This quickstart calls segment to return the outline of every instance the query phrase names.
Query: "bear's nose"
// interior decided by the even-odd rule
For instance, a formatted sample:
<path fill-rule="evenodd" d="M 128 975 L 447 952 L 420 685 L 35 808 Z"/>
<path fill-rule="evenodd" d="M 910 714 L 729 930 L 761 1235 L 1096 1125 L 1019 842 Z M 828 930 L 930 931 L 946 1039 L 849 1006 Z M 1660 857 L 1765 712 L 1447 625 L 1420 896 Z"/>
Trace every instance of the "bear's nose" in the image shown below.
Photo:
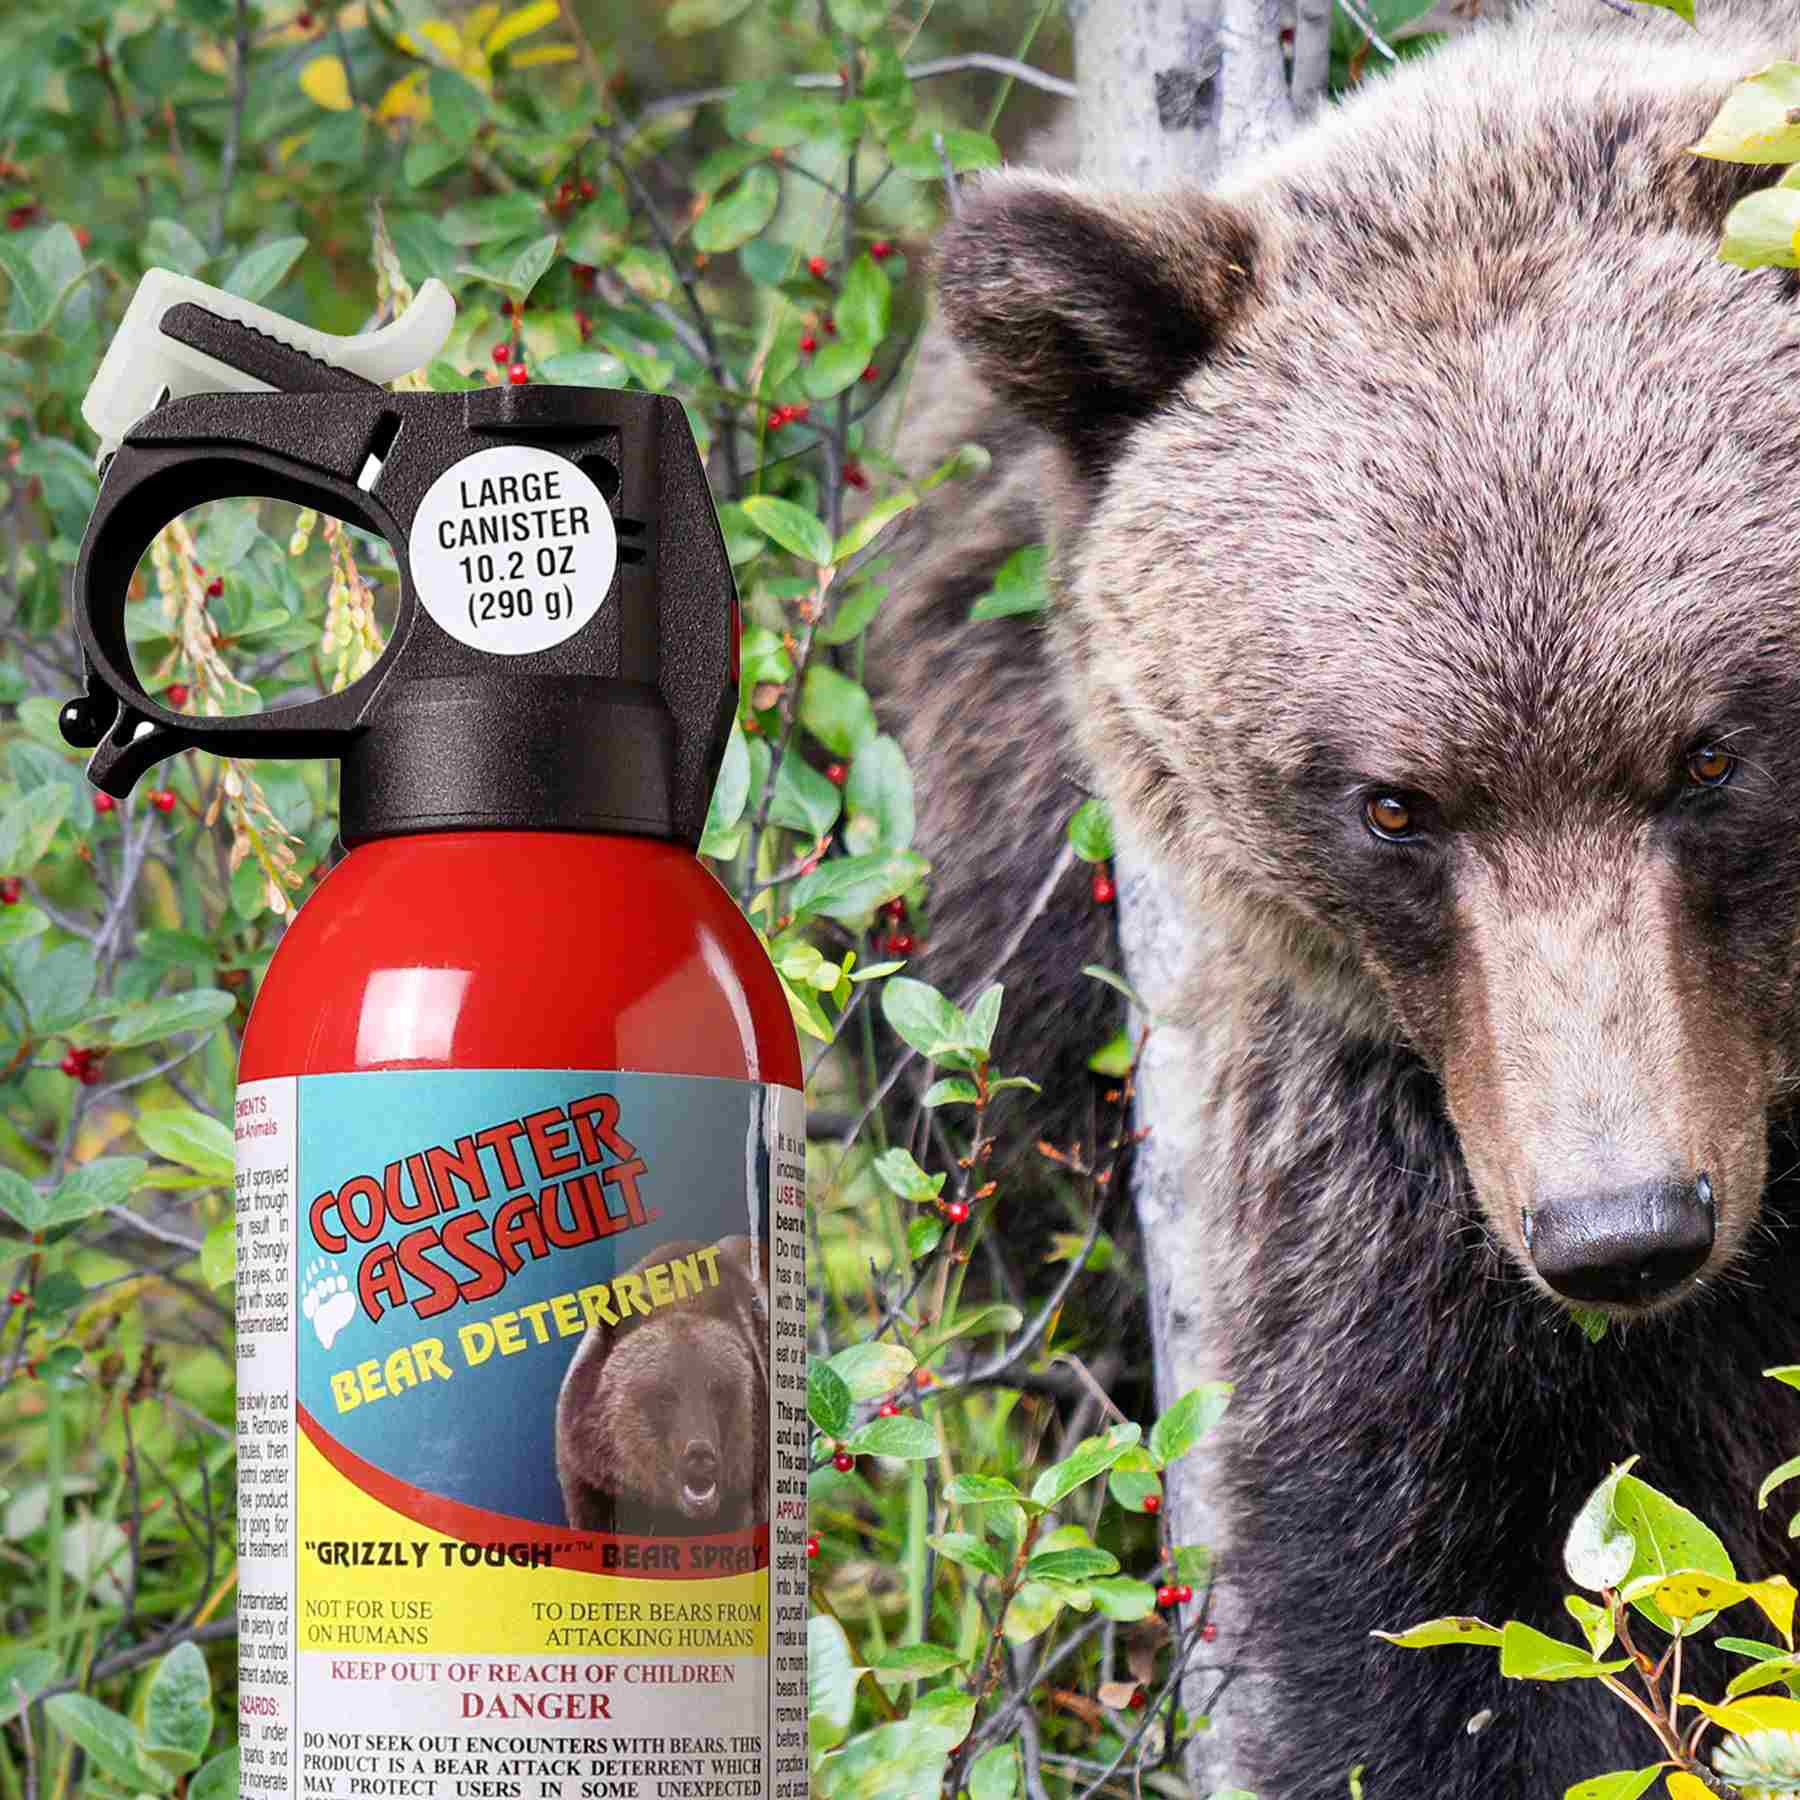
<path fill-rule="evenodd" d="M 1524 1212 L 1524 1238 L 1536 1270 L 1557 1293 L 1576 1301 L 1628 1303 L 1653 1299 L 1673 1289 L 1705 1263 L 1714 1242 L 1715 1214 L 1711 1181 L 1704 1171 L 1691 1180 L 1661 1179 L 1621 1189 L 1598 1190 L 1552 1199 Z"/>
<path fill-rule="evenodd" d="M 682 1464 L 684 1476 L 694 1485 L 698 1486 L 710 1481 L 716 1472 L 718 1459 L 714 1446 L 703 1440 L 692 1440 L 687 1445 L 683 1455 Z"/>

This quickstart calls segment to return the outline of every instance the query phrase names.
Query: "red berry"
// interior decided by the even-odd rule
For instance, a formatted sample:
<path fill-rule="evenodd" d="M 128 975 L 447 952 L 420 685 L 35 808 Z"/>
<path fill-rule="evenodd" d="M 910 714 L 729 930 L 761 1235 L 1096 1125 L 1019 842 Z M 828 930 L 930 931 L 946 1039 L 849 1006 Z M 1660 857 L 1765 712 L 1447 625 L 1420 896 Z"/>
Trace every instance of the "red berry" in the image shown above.
<path fill-rule="evenodd" d="M 153 790 L 149 797 L 150 804 L 157 812 L 167 815 L 173 812 L 177 804 L 177 796 L 171 789 Z"/>
<path fill-rule="evenodd" d="M 1176 1604 L 1176 1589 L 1172 1586 L 1164 1585 L 1157 1588 L 1156 1603 L 1159 1608 L 1168 1609 Z"/>
<path fill-rule="evenodd" d="M 887 940 L 886 949 L 890 955 L 903 956 L 911 954 L 917 946 L 913 933 L 901 931 L 890 934 Z"/>
<path fill-rule="evenodd" d="M 839 1473 L 848 1473 L 853 1469 L 855 1458 L 846 1451 L 838 1451 L 833 1458 L 833 1466 Z"/>
<path fill-rule="evenodd" d="M 845 785 L 849 777 L 849 769 L 847 765 L 841 762 L 835 761 L 827 765 L 824 772 L 828 780 L 835 785 L 841 787 Z"/>
<path fill-rule="evenodd" d="M 818 347 L 818 339 L 813 333 L 808 332 L 799 340 L 799 347 L 802 353 L 809 355 L 815 353 Z"/>
<path fill-rule="evenodd" d="M 579 182 L 579 195 L 584 200 L 594 199 L 596 192 L 595 184 L 590 180 L 584 179 Z"/>
<path fill-rule="evenodd" d="M 815 255 L 809 259 L 807 266 L 810 274 L 817 278 L 824 278 L 828 272 L 829 265 L 826 259 L 822 256 Z"/>
<path fill-rule="evenodd" d="M 24 1290 L 16 1288 L 9 1293 L 8 1299 L 11 1306 L 17 1307 L 28 1303 L 29 1296 Z"/>
<path fill-rule="evenodd" d="M 878 911 L 881 916 L 896 922 L 902 920 L 906 913 L 906 905 L 903 898 L 895 898 L 882 904 Z"/>
<path fill-rule="evenodd" d="M 893 253 L 894 247 L 888 240 L 882 239 L 872 243 L 870 247 L 870 255 L 877 260 L 884 260 Z"/>
<path fill-rule="evenodd" d="M 790 414 L 790 409 L 785 406 L 777 406 L 770 411 L 767 420 L 767 426 L 770 431 L 781 429 L 787 424 Z"/>
<path fill-rule="evenodd" d="M 117 803 L 115 798 L 110 794 L 102 792 L 94 794 L 93 803 L 95 811 L 102 814 L 108 814 L 115 810 Z"/>
<path fill-rule="evenodd" d="M 898 1416 L 900 1409 L 898 1405 L 890 1400 L 882 1403 L 878 1409 L 878 1417 L 891 1417 Z"/>
<path fill-rule="evenodd" d="M 96 1063 L 88 1062 L 83 1065 L 79 1077 L 83 1085 L 90 1086 L 98 1084 L 103 1078 L 101 1069 Z"/>
<path fill-rule="evenodd" d="M 872 383 L 879 378 L 879 371 L 875 365 L 868 365 L 862 372 L 860 379 L 866 383 Z"/>
<path fill-rule="evenodd" d="M 952 1200 L 942 1204 L 943 1215 L 951 1224 L 960 1224 L 966 1222 L 970 1215 L 970 1206 L 966 1201 Z"/>
<path fill-rule="evenodd" d="M 0 881 L 0 904 L 11 906 L 18 904 L 22 896 L 22 881 L 16 877 L 7 877 Z"/>
<path fill-rule="evenodd" d="M 1145 1513 L 1153 1515 L 1160 1511 L 1161 1500 L 1158 1494 L 1153 1493 L 1144 1497 L 1142 1504 L 1142 1509 Z"/>
<path fill-rule="evenodd" d="M 224 583 L 222 577 L 214 577 L 208 584 L 205 590 L 206 598 L 215 599 L 221 597 L 224 591 Z"/>
<path fill-rule="evenodd" d="M 1210 1643 L 1216 1640 L 1218 1633 L 1216 1623 L 1209 1621 L 1200 1628 L 1199 1636 L 1203 1642 Z"/>
<path fill-rule="evenodd" d="M 1129 1709 L 1135 1711 L 1143 1711 L 1147 1705 L 1147 1697 L 1141 1688 L 1134 1692 L 1128 1703 Z"/>
<path fill-rule="evenodd" d="M 866 490 L 869 485 L 867 473 L 859 463 L 852 461 L 846 461 L 843 470 L 844 479 L 847 484 L 860 490 Z"/>
<path fill-rule="evenodd" d="M 59 1065 L 60 1071 L 71 1078 L 79 1078 L 87 1064 L 84 1057 L 78 1050 L 72 1049 L 65 1054 Z"/>
<path fill-rule="evenodd" d="M 809 1559 L 817 1558 L 820 1553 L 820 1538 L 815 1534 L 807 1536 L 806 1545 L 806 1554 Z"/>
<path fill-rule="evenodd" d="M 528 382 L 529 377 L 526 365 L 522 362 L 516 362 L 511 365 L 508 374 L 509 382 L 513 385 L 523 385 Z"/>
<path fill-rule="evenodd" d="M 806 422 L 810 417 L 810 407 L 808 403 L 802 402 L 791 405 L 786 409 L 791 420 L 797 422 Z"/>
<path fill-rule="evenodd" d="M 309 11 L 303 11 L 296 17 L 295 24 L 303 31 L 310 31 L 314 28 L 315 22 L 314 15 Z"/>
<path fill-rule="evenodd" d="M 821 322 L 821 328 L 827 335 L 835 337 L 838 333 L 834 317 L 826 316 Z"/>
<path fill-rule="evenodd" d="M 35 204 L 23 204 L 12 209 L 7 213 L 6 223 L 9 230 L 18 231 L 29 225 L 37 215 L 38 209 Z"/>
<path fill-rule="evenodd" d="M 165 692 L 165 698 L 170 708 L 177 710 L 184 708 L 189 700 L 190 690 L 185 684 L 177 683 L 171 685 Z"/>
<path fill-rule="evenodd" d="M 1092 879 L 1091 891 L 1094 902 L 1103 905 L 1112 903 L 1116 897 L 1116 885 L 1110 876 L 1103 871 L 1096 871 Z"/>
<path fill-rule="evenodd" d="M 1176 1587 L 1175 1594 L 1177 1602 L 1184 1605 L 1190 1603 L 1193 1598 L 1193 1590 L 1189 1584 L 1183 1583 Z"/>
<path fill-rule="evenodd" d="M 502 342 L 493 345 L 491 352 L 492 359 L 496 365 L 505 366 L 511 361 L 512 349 L 510 343 Z"/>
<path fill-rule="evenodd" d="M 75 230 L 75 236 L 80 247 L 84 249 L 91 245 L 92 239 L 90 231 L 84 226 L 77 226 Z"/>

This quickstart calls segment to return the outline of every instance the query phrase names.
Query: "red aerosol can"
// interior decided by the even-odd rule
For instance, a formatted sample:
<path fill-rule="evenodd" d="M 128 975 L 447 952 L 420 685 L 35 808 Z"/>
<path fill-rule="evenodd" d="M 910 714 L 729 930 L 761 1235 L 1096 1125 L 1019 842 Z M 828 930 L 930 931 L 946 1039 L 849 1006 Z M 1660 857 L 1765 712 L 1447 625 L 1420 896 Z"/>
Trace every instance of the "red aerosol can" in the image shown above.
<path fill-rule="evenodd" d="M 398 394 L 376 384 L 425 361 L 449 327 L 449 296 L 431 283 L 402 320 L 369 338 L 331 340 L 201 284 L 156 272 L 141 287 L 86 408 L 103 441 L 103 479 L 75 573 L 74 604 L 89 680 L 61 721 L 101 790 L 120 796 L 156 761 L 182 750 L 340 761 L 342 857 L 288 930 L 258 994 L 244 1040 L 237 1108 L 241 1787 L 247 1796 L 803 1794 L 804 1788 L 804 1340 L 802 1072 L 790 1012 L 757 937 L 695 855 L 737 692 L 737 597 L 703 471 L 680 405 L 658 397 L 542 385 Z M 202 502 L 240 494 L 287 498 L 383 536 L 397 561 L 401 602 L 390 648 L 346 690 L 272 713 L 204 719 L 170 712 L 142 688 L 128 651 L 127 590 L 137 562 L 163 524 Z"/>

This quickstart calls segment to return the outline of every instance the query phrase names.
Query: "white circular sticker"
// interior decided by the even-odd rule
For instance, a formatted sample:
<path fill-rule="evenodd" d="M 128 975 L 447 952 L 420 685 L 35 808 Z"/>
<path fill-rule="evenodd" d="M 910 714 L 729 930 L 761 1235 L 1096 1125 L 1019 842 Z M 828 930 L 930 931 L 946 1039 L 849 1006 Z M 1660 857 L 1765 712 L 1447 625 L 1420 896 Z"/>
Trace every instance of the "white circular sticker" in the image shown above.
<path fill-rule="evenodd" d="M 428 489 L 409 534 L 411 574 L 421 604 L 440 627 L 465 645 L 497 655 L 520 655 L 545 650 L 571 637 L 594 616 L 612 583 L 617 563 L 617 540 L 612 518 L 599 488 L 573 461 L 537 447 L 507 445 L 475 452 L 452 466 Z"/>

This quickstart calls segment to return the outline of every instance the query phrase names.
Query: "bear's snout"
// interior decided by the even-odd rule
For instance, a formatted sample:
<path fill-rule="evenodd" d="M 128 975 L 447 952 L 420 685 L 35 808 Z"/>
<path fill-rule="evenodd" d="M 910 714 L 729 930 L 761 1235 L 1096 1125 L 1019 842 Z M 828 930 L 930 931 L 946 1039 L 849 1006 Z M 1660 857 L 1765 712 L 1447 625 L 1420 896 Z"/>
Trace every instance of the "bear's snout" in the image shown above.
<path fill-rule="evenodd" d="M 720 1498 L 718 1485 L 719 1457 L 713 1443 L 702 1439 L 689 1440 L 681 1458 L 681 1488 L 677 1501 L 683 1513 L 690 1518 L 710 1517 L 717 1512 Z"/>
<path fill-rule="evenodd" d="M 1597 1189 L 1548 1200 L 1522 1213 L 1523 1239 L 1536 1271 L 1555 1292 L 1577 1302 L 1624 1304 L 1649 1302 L 1677 1288 L 1705 1264 L 1714 1243 L 1716 1216 L 1710 1179 L 1704 1171 L 1691 1179 L 1663 1179 L 1615 1189 Z"/>

